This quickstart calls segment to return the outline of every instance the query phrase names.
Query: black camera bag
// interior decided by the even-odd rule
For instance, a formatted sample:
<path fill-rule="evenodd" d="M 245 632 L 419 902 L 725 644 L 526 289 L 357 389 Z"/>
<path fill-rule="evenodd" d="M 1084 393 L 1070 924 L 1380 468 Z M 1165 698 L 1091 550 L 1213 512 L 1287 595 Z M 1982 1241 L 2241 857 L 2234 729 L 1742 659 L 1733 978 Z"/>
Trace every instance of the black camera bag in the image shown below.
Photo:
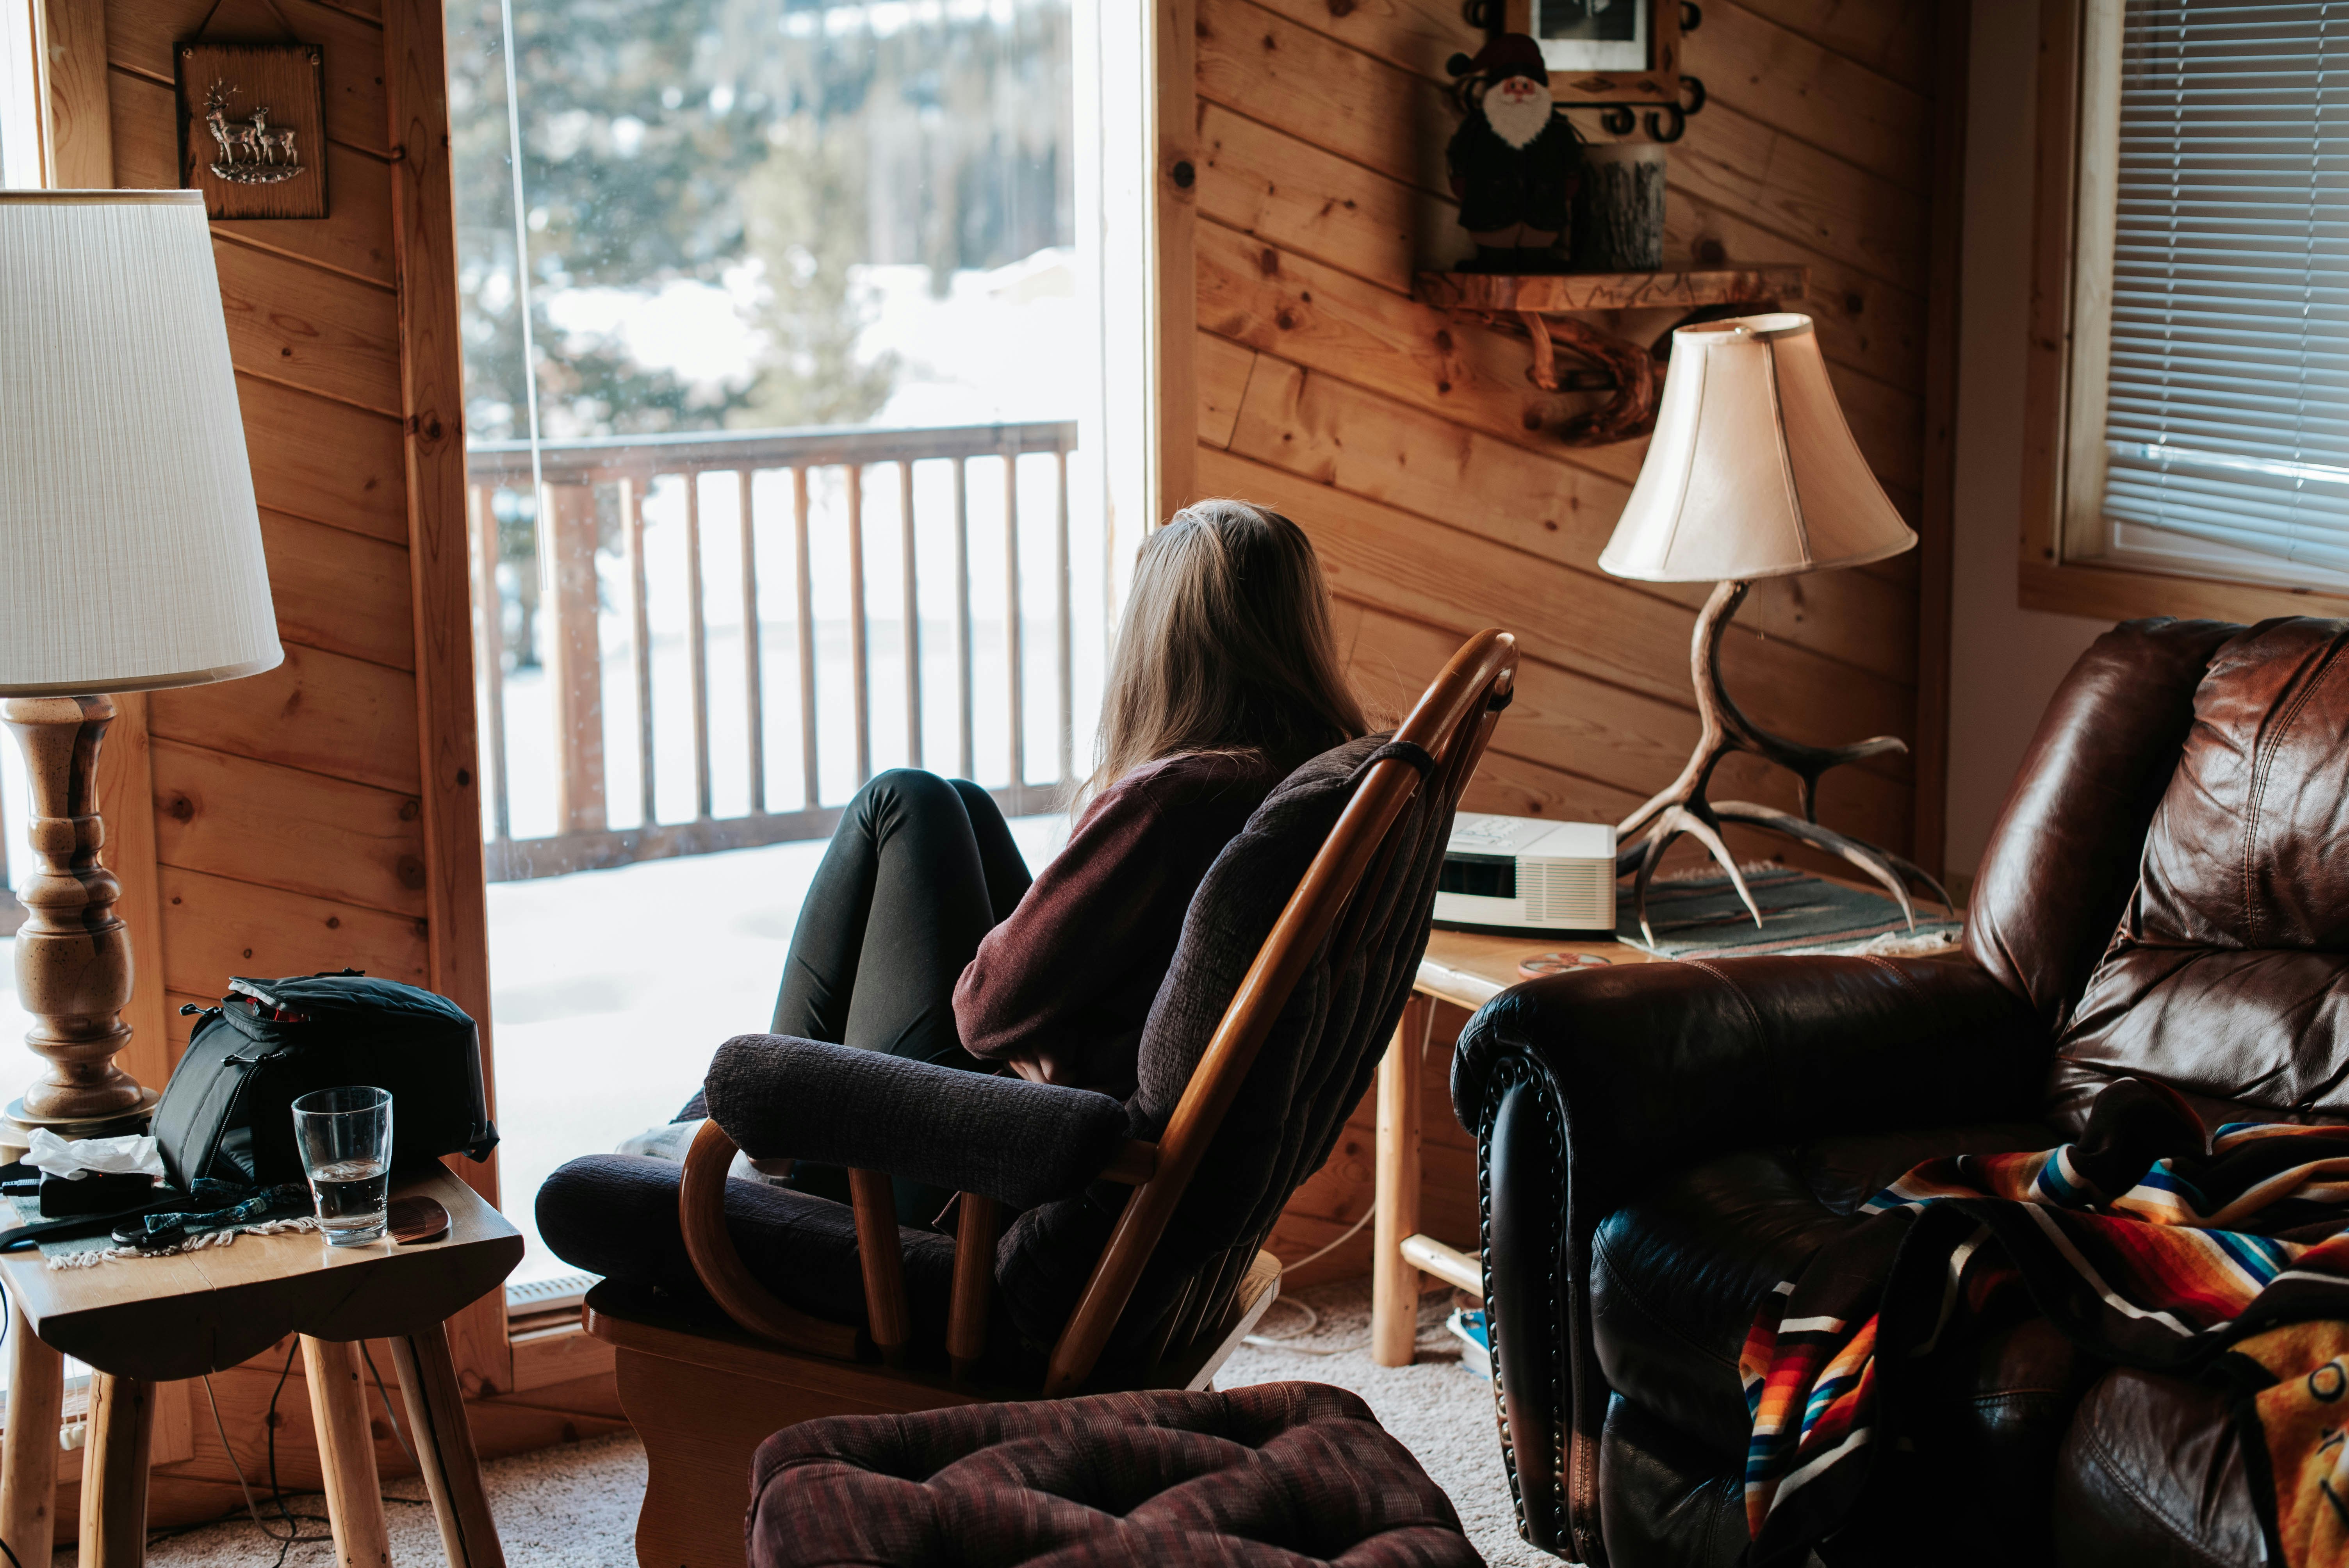
<path fill-rule="evenodd" d="M 233 979 L 221 1006 L 204 1010 L 153 1114 L 152 1128 L 170 1184 L 185 1191 L 202 1176 L 264 1186 L 305 1180 L 290 1113 L 293 1100 L 316 1089 L 350 1086 L 379 1087 L 393 1096 L 394 1171 L 415 1169 L 452 1152 L 483 1161 L 499 1140 L 487 1111 L 477 1027 L 468 1014 L 445 998 L 410 985 L 346 972 L 270 980 Z"/>

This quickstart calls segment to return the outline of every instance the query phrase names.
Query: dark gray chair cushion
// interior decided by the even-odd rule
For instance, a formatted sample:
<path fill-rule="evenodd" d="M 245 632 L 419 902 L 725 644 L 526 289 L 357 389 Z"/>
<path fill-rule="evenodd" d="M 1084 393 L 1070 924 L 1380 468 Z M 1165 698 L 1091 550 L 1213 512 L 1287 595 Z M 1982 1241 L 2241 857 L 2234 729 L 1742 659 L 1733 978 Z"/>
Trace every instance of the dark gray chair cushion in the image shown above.
<path fill-rule="evenodd" d="M 828 1165 L 874 1170 L 941 1189 L 980 1192 L 1020 1209 L 1076 1193 L 1099 1174 L 1123 1140 L 1128 1115 L 1121 1102 L 1097 1092 L 991 1076 L 786 1036 L 750 1035 L 729 1040 L 718 1052 L 705 1078 L 708 1112 L 753 1159 L 794 1158 Z"/>
<path fill-rule="evenodd" d="M 556 1254 L 575 1266 L 632 1286 L 652 1288 L 682 1303 L 715 1308 L 690 1264 L 678 1223 L 679 1163 L 643 1156 L 608 1154 L 574 1159 L 556 1171 L 539 1189 L 534 1213 L 541 1236 Z M 751 1274 L 791 1305 L 837 1324 L 864 1325 L 865 1305 L 851 1210 L 840 1203 L 760 1182 L 734 1180 L 725 1185 L 726 1228 Z M 935 1343 L 943 1336 L 950 1294 L 953 1244 L 949 1237 L 902 1229 L 906 1285 L 917 1343 Z"/>

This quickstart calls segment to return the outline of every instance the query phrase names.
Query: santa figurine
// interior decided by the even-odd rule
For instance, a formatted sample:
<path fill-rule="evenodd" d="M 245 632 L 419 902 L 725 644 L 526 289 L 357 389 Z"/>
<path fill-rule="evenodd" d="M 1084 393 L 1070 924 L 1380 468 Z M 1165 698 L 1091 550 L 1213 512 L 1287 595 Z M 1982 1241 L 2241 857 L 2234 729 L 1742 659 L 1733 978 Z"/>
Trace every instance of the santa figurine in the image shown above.
<path fill-rule="evenodd" d="M 1478 245 L 1473 269 L 1504 273 L 1555 272 L 1566 265 L 1561 247 L 1580 170 L 1581 141 L 1564 114 L 1556 112 L 1539 44 L 1526 34 L 1504 33 L 1495 36 L 1476 56 L 1456 55 L 1447 63 L 1466 117 L 1446 149 L 1449 181 L 1460 203 L 1458 221 Z"/>

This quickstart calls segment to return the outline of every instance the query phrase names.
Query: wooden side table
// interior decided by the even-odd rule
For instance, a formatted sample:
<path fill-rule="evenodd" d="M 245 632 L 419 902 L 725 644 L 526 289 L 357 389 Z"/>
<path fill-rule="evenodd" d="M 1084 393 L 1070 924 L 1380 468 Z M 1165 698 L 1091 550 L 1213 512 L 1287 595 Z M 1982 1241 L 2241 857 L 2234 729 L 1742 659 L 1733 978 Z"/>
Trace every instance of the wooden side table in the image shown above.
<path fill-rule="evenodd" d="M 134 1568 L 143 1562 L 154 1385 L 226 1369 L 298 1333 L 339 1568 L 388 1568 L 390 1560 L 358 1341 L 389 1338 L 415 1444 L 450 1568 L 503 1568 L 446 1333 L 445 1320 L 501 1284 L 524 1253 L 521 1233 L 453 1174 L 439 1170 L 392 1183 L 391 1195 L 434 1198 L 450 1212 L 450 1233 L 437 1243 L 330 1248 L 317 1233 L 241 1236 L 231 1244 L 164 1257 L 51 1271 L 33 1250 L 0 1255 L 0 1280 L 9 1294 L 10 1404 L 0 1449 L 0 1535 L 26 1568 L 48 1563 L 51 1554 L 63 1356 L 78 1357 L 94 1368 L 81 1503 L 79 1560 L 84 1568 Z"/>
<path fill-rule="evenodd" d="M 1380 1066 L 1377 1081 L 1371 1352 L 1377 1365 L 1407 1366 L 1414 1359 L 1421 1273 L 1424 1272 L 1482 1298 L 1481 1260 L 1419 1233 L 1422 1188 L 1421 1116 L 1426 1050 L 1436 1001 L 1449 1002 L 1472 1011 L 1522 978 L 1520 962 L 1542 954 L 1560 953 L 1602 959 L 1613 965 L 1666 962 L 1641 949 L 1611 940 L 1571 942 L 1537 936 L 1496 936 L 1441 930 L 1433 931 L 1394 1040 Z"/>

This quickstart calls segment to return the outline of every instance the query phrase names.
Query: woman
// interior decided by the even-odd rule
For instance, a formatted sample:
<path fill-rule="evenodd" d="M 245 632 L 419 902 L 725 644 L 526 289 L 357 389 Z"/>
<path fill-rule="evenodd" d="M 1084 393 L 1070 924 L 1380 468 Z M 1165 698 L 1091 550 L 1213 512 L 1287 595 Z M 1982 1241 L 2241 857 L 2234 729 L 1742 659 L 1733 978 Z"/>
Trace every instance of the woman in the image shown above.
<path fill-rule="evenodd" d="M 985 1072 L 1004 1065 L 1030 1079 L 1131 1095 L 1143 1024 L 1174 956 L 1185 911 L 1206 870 L 1274 786 L 1301 762 L 1368 729 L 1340 670 L 1322 575 L 1305 533 L 1283 516 L 1241 501 L 1208 500 L 1185 509 L 1143 545 L 1110 668 L 1093 770 L 1068 844 L 1032 883 L 996 804 L 977 784 L 905 769 L 874 777 L 848 807 L 813 882 L 792 938 L 772 1031 Z M 936 1209 L 900 1182 L 900 1215 L 924 1223 Z M 807 1168 L 793 1184 L 831 1193 L 839 1175 Z"/>

